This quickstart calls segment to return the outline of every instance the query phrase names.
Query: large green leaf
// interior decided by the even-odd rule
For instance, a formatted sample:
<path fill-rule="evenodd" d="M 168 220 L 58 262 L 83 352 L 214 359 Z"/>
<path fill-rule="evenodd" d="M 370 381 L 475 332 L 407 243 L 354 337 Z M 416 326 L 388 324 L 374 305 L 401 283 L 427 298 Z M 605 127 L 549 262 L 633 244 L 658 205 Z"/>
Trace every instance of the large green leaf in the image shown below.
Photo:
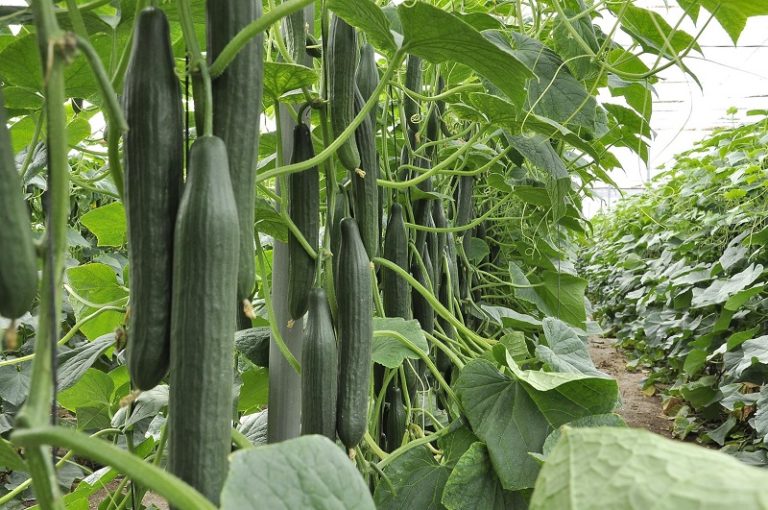
<path fill-rule="evenodd" d="M 536 346 L 536 356 L 555 370 L 561 372 L 577 373 L 601 377 L 606 375 L 596 369 L 587 349 L 586 344 L 573 329 L 559 319 L 548 317 L 542 321 L 543 332 L 548 345 L 540 344 Z"/>
<path fill-rule="evenodd" d="M 472 360 L 461 371 L 455 387 L 474 433 L 486 443 L 492 463 L 503 487 L 508 490 L 516 490 L 533 487 L 540 466 L 528 452 L 540 452 L 544 442 L 551 429 L 544 416 L 520 383 L 499 372 L 490 362 L 483 360 Z"/>
<path fill-rule="evenodd" d="M 554 428 L 574 420 L 591 415 L 610 413 L 617 406 L 619 395 L 617 381 L 604 375 L 599 377 L 574 373 L 548 372 L 529 370 L 521 370 L 508 354 L 507 364 L 514 375 L 538 407 L 548 422 Z"/>
<path fill-rule="evenodd" d="M 572 76 L 558 55 L 538 41 L 519 33 L 513 33 L 514 43 L 514 54 L 533 71 L 534 77 L 528 81 L 528 97 L 527 108 L 538 114 L 552 119 L 567 126 L 584 128 L 586 135 L 591 136 L 595 129 L 595 117 L 596 101 L 587 91 L 584 85 Z"/>
<path fill-rule="evenodd" d="M 92 263 L 66 269 L 66 277 L 73 290 L 83 299 L 94 305 L 119 304 L 124 304 L 128 294 L 127 290 L 119 284 L 114 269 L 104 263 Z M 105 311 L 83 325 L 81 331 L 90 339 L 94 339 L 100 336 L 114 331 L 116 327 L 122 324 L 124 314 L 116 311 Z M 98 309 L 77 299 L 75 295 L 70 295 L 69 300 L 74 310 L 77 320 L 81 320 Z"/>
<path fill-rule="evenodd" d="M 382 334 L 375 332 L 392 331 L 398 333 L 410 341 L 413 345 L 424 353 L 428 353 L 429 349 L 426 338 L 417 320 L 405 320 L 401 318 L 383 318 L 375 317 L 374 322 L 374 337 L 372 349 L 372 357 L 373 361 L 389 368 L 396 368 L 400 366 L 405 358 L 419 359 L 419 355 L 394 336 Z"/>
<path fill-rule="evenodd" d="M 31 375 L 31 363 L 25 363 L 17 365 L 8 365 L 0 367 L 0 399 L 15 406 L 21 405 L 25 400 L 29 391 Z"/>
<path fill-rule="evenodd" d="M 691 305 L 694 309 L 717 304 L 724 303 L 732 296 L 744 290 L 759 278 L 763 271 L 763 266 L 752 264 L 742 271 L 726 279 L 720 279 L 716 280 L 708 287 L 704 289 L 694 288 Z"/>
<path fill-rule="evenodd" d="M 126 221 L 125 210 L 123 206 L 120 202 L 113 202 L 113 203 L 90 210 L 80 218 L 80 222 L 96 236 L 98 241 L 97 246 L 120 247 L 125 243 L 126 237 Z"/>
<path fill-rule="evenodd" d="M 326 6 L 350 25 L 357 28 L 365 33 L 370 43 L 378 50 L 385 52 L 393 51 L 399 46 L 390 29 L 390 23 L 383 11 L 371 0 L 328 0 Z"/>
<path fill-rule="evenodd" d="M 115 333 L 108 333 L 96 339 L 92 342 L 84 344 L 68 351 L 66 351 L 58 355 L 58 361 L 57 378 L 59 391 L 65 390 L 73 386 L 107 349 L 115 343 Z"/>
<path fill-rule="evenodd" d="M 618 16 L 623 30 L 631 36 L 647 51 L 670 57 L 677 55 L 690 46 L 700 52 L 701 49 L 692 36 L 681 30 L 674 29 L 659 13 L 635 6 L 630 3 L 623 4 L 612 4 L 608 7 Z"/>
<path fill-rule="evenodd" d="M 768 493 L 764 489 L 768 481 L 768 473 L 746 465 L 728 455 L 690 444 L 670 440 L 641 429 L 602 427 L 566 429 L 545 463 L 536 484 L 530 506 L 531 510 L 640 509 L 673 510 L 720 510 L 724 508 L 768 508 Z"/>
<path fill-rule="evenodd" d="M 462 510 L 470 508 L 477 508 L 485 510 L 506 510 L 514 507 L 514 499 L 512 493 L 504 490 L 492 466 L 486 446 L 480 442 L 476 442 L 462 455 L 448 479 L 443 492 L 442 503 L 449 510 Z"/>
<path fill-rule="evenodd" d="M 500 89 L 517 105 L 522 105 L 525 97 L 526 79 L 531 76 L 531 72 L 514 54 L 491 41 L 460 18 L 439 8 L 424 2 L 404 2 L 397 7 L 404 35 L 403 47 L 409 52 L 436 64 L 448 61 L 453 61 L 466 65 L 491 82 Z"/>
<path fill-rule="evenodd" d="M 677 0 L 678 4 L 696 21 L 699 10 L 699 7 L 703 7 L 713 14 L 715 18 L 729 35 L 735 44 L 736 44 L 746 24 L 748 18 L 753 16 L 768 15 L 768 3 L 762 0 Z"/>
<path fill-rule="evenodd" d="M 273 508 L 320 510 L 374 510 L 375 506 L 363 478 L 339 447 L 324 436 L 309 435 L 275 444 L 235 452 L 230 458 L 230 469 L 221 494 L 221 510 L 243 510 Z"/>
<path fill-rule="evenodd" d="M 264 66 L 264 94 L 274 100 L 278 98 L 287 92 L 312 85 L 317 79 L 317 74 L 314 70 L 302 65 L 283 62 L 266 62 Z"/>
<path fill-rule="evenodd" d="M 72 411 L 82 407 L 108 407 L 111 403 L 111 398 L 114 387 L 114 383 L 107 373 L 93 368 L 89 368 L 76 384 L 69 388 L 59 393 L 57 396 L 58 401 L 61 406 Z"/>
<path fill-rule="evenodd" d="M 443 508 L 441 502 L 444 486 L 449 476 L 450 467 L 437 463 L 430 451 L 423 447 L 418 447 L 410 449 L 384 468 L 384 474 L 390 482 L 380 480 L 375 489 L 374 498 L 377 510 L 439 510 Z"/>

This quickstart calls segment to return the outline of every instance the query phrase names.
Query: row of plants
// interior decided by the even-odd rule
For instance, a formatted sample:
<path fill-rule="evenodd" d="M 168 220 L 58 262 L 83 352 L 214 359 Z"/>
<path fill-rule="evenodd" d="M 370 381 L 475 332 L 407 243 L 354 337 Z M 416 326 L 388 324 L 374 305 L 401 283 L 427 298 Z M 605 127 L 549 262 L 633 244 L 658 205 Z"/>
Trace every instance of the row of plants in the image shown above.
<path fill-rule="evenodd" d="M 768 420 L 765 349 L 768 341 L 765 323 L 766 243 L 768 239 L 768 211 L 765 200 L 768 162 L 768 121 L 763 120 L 733 128 L 719 129 L 688 152 L 679 155 L 671 168 L 656 177 L 648 191 L 623 199 L 615 209 L 594 219 L 595 234 L 582 254 L 582 267 L 590 282 L 589 294 L 595 303 L 596 315 L 625 348 L 636 355 L 631 365 L 652 368 L 645 385 L 648 390 L 663 389 L 665 413 L 674 418 L 674 434 L 682 439 L 691 435 L 708 444 L 718 445 L 747 462 L 758 465 L 766 464 L 765 438 L 768 431 Z M 750 112 L 762 118 L 766 112 Z"/>
<path fill-rule="evenodd" d="M 720 505 L 722 493 L 751 507 L 766 504 L 759 490 L 729 491 L 735 481 L 754 480 L 757 488 L 765 476 L 728 458 L 627 429 L 617 415 L 618 385 L 593 366 L 584 339 L 596 329 L 587 319 L 586 284 L 574 269 L 574 237 L 586 234 L 579 201 L 590 183 L 609 181 L 606 171 L 618 164 L 610 149 L 626 146 L 646 157 L 653 75 L 698 48 L 696 39 L 632 2 L 588 6 L 577 0 L 530 5 L 420 2 L 381 6 L 372 1 L 207 2 L 69 1 L 65 8 L 37 0 L 28 8 L 0 9 L 0 74 L 8 117 L 0 120 L 2 247 L 12 257 L 0 264 L 0 298 L 5 354 L 0 362 L 2 506 L 86 509 L 96 497 L 100 508 L 143 508 L 146 492 L 156 492 L 176 508 L 568 508 L 649 505 L 663 489 L 696 505 Z M 586 462 L 599 452 L 607 457 L 604 468 L 626 467 L 610 484 Z M 696 464 L 708 466 L 707 482 L 673 483 Z M 712 8 L 713 16 L 731 29 L 744 15 Z M 619 20 L 609 34 L 592 24 L 592 18 L 611 14 Z M 626 104 L 597 104 L 597 92 L 605 87 Z M 627 49 L 612 41 L 620 27 L 635 39 Z M 626 491 L 636 486 L 638 469 L 653 490 Z M 652 68 L 642 62 L 642 53 L 658 59 Z M 675 469 L 654 469 L 675 458 Z"/>

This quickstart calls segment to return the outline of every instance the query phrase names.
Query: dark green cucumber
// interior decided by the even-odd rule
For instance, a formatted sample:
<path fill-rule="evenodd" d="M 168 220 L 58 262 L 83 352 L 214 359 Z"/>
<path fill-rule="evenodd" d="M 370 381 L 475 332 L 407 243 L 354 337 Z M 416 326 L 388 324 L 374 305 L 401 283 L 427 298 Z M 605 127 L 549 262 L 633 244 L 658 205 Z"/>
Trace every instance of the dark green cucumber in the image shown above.
<path fill-rule="evenodd" d="M 386 399 L 388 406 L 387 414 L 385 423 L 386 451 L 391 452 L 398 448 L 402 443 L 407 425 L 406 421 L 407 417 L 401 389 L 394 381 L 387 390 Z"/>
<path fill-rule="evenodd" d="M 436 282 L 437 290 L 436 294 L 439 294 L 439 289 L 443 281 L 443 271 L 441 271 L 442 261 L 442 257 L 445 252 L 448 240 L 448 232 L 437 232 L 437 249 L 438 259 L 435 264 L 436 270 Z M 448 228 L 448 222 L 443 205 L 442 200 L 436 200 L 433 204 L 432 213 L 432 217 L 436 228 Z"/>
<path fill-rule="evenodd" d="M 431 268 L 432 272 L 432 279 L 431 277 L 434 295 L 437 296 L 439 291 L 440 275 L 441 277 L 439 265 L 441 261 L 439 253 L 438 238 L 437 233 L 433 230 L 427 231 L 426 238 L 426 249 L 432 262 Z M 433 218 L 434 214 L 434 202 L 433 204 L 433 210 L 428 217 L 426 227 L 434 229 L 435 227 L 435 223 Z"/>
<path fill-rule="evenodd" d="M 415 225 L 426 226 L 431 215 L 433 199 L 429 198 L 421 198 L 412 202 L 413 206 L 414 221 Z M 421 252 L 422 248 L 425 247 L 427 231 L 423 230 L 417 230 L 416 235 L 415 244 L 418 251 Z M 417 185 L 417 188 L 423 192 L 430 193 L 433 191 L 433 181 L 431 176 Z M 426 171 L 430 169 L 431 165 L 430 161 L 424 158 L 417 158 L 416 165 Z"/>
<path fill-rule="evenodd" d="M 324 290 L 315 287 L 309 295 L 308 315 L 302 349 L 302 434 L 322 434 L 335 442 L 336 435 L 337 373 L 338 368 L 337 347 L 329 306 Z"/>
<path fill-rule="evenodd" d="M 438 140 L 441 131 L 442 115 L 445 110 L 445 101 L 441 100 L 435 102 L 431 109 L 427 123 L 426 134 L 426 141 L 430 142 Z M 436 94 L 441 94 L 445 86 L 445 82 L 442 76 L 439 76 Z M 432 146 L 428 148 L 428 153 L 432 156 L 437 146 Z"/>
<path fill-rule="evenodd" d="M 288 176 L 289 194 L 289 216 L 312 248 L 317 250 L 319 242 L 319 217 L 320 213 L 319 178 L 317 166 Z M 289 233 L 288 246 L 289 277 L 288 290 L 289 313 L 292 319 L 296 320 L 302 317 L 307 311 L 309 292 L 313 285 L 316 269 L 316 262 L 307 252 L 295 236 Z M 294 129 L 292 164 L 308 160 L 314 156 L 310 128 L 301 122 Z"/>
<path fill-rule="evenodd" d="M 36 294 L 38 278 L 35 253 L 29 214 L 23 199 L 21 183 L 14 159 L 14 155 L 8 129 L 3 94 L 0 86 L 0 216 L 2 223 L 0 230 L 0 250 L 2 254 L 2 263 L 0 263 L 0 315 L 7 318 L 18 318 L 30 309 Z"/>
<path fill-rule="evenodd" d="M 334 205 L 330 237 L 331 239 L 331 250 L 333 258 L 333 266 L 337 267 L 341 243 L 341 221 L 350 214 L 348 211 L 349 207 L 347 195 L 343 188 L 340 185 L 335 192 Z"/>
<path fill-rule="evenodd" d="M 337 433 L 343 444 L 350 449 L 355 447 L 363 437 L 367 428 L 368 399 L 371 371 L 371 355 L 373 332 L 373 299 L 371 283 L 370 263 L 355 220 L 351 218 L 345 218 L 341 223 L 341 242 L 336 279 L 336 293 L 338 305 L 337 321 L 339 342 L 339 373 L 337 419 Z"/>
<path fill-rule="evenodd" d="M 230 177 L 237 207 L 240 230 L 239 265 L 237 284 L 238 310 L 240 310 L 242 300 L 251 298 L 255 284 L 254 232 L 255 212 L 255 184 L 263 85 L 263 36 L 260 34 L 250 39 L 222 74 L 212 81 L 213 105 L 213 133 L 225 142 L 230 162 Z M 210 63 L 216 58 L 231 39 L 250 23 L 262 16 L 261 0 L 207 0 L 208 53 Z"/>
<path fill-rule="evenodd" d="M 404 93 L 404 103 L 403 107 L 405 116 L 405 123 L 411 143 L 411 147 L 415 149 L 420 144 L 415 136 L 418 130 L 421 121 L 420 116 L 420 102 Z M 405 87 L 414 92 L 421 93 L 422 89 L 422 59 L 413 55 L 409 55 L 407 61 L 405 79 Z"/>
<path fill-rule="evenodd" d="M 431 304 L 414 288 L 412 291 L 412 306 L 414 319 L 418 320 L 421 326 L 421 329 L 430 334 L 434 333 L 434 310 Z M 423 268 L 417 263 L 413 264 L 411 270 L 414 279 L 428 290 L 430 288 L 434 279 L 433 267 L 429 252 L 426 247 L 421 251 L 421 256 L 424 267 Z"/>
<path fill-rule="evenodd" d="M 402 206 L 398 203 L 394 203 L 391 208 L 384 241 L 384 258 L 396 264 L 405 271 L 409 269 L 408 242 L 408 234 L 404 223 Z M 386 317 L 401 317 L 407 320 L 411 318 L 411 298 L 409 285 L 404 279 L 389 269 L 382 269 L 382 293 L 384 310 Z"/>
<path fill-rule="evenodd" d="M 143 10 L 137 20 L 130 61 L 126 74 L 123 98 L 124 109 L 129 129 L 124 138 L 125 174 L 124 198 L 128 230 L 128 252 L 130 267 L 130 310 L 128 324 L 127 362 L 133 385 L 142 390 L 149 390 L 159 383 L 168 371 L 170 351 L 173 246 L 175 222 L 183 183 L 183 114 L 180 87 L 176 75 L 167 19 L 162 10 L 150 7 Z"/>
<path fill-rule="evenodd" d="M 447 250 L 442 253 L 440 260 L 440 271 L 443 276 L 443 284 L 439 286 L 438 295 L 439 303 L 453 314 L 453 299 L 452 290 L 446 283 L 444 279 L 449 277 L 450 265 L 448 258 Z M 451 362 L 447 355 L 440 349 L 436 349 L 436 354 L 435 356 L 437 367 L 443 373 L 451 369 Z M 454 340 L 456 336 L 456 331 L 453 325 L 447 320 L 439 315 L 437 319 L 440 326 L 447 337 Z"/>
<path fill-rule="evenodd" d="M 357 63 L 357 35 L 355 29 L 337 16 L 333 15 L 330 24 L 326 55 L 326 67 L 328 72 L 329 88 L 329 95 L 328 99 L 331 121 L 332 133 L 334 137 L 338 137 L 351 123 L 354 118 L 355 84 L 355 67 Z M 354 171 L 361 166 L 361 158 L 354 137 L 349 137 L 338 150 L 337 154 L 343 166 L 350 171 Z"/>
<path fill-rule="evenodd" d="M 171 377 L 169 407 L 169 470 L 217 504 L 228 468 L 228 456 L 231 449 L 233 366 L 233 342 L 238 264 L 239 229 L 238 216 L 229 176 L 226 148 L 222 140 L 211 135 L 196 139 L 190 150 L 188 161 L 188 176 L 175 227 L 171 337 Z"/>
<path fill-rule="evenodd" d="M 375 51 L 369 43 L 365 43 L 360 50 L 360 58 L 356 73 L 356 82 L 364 101 L 368 101 L 373 94 L 380 81 L 377 65 L 375 59 Z M 378 105 L 370 111 L 370 117 L 373 128 L 376 129 L 378 109 Z"/>
<path fill-rule="evenodd" d="M 236 332 L 234 341 L 235 349 L 257 366 L 264 367 L 269 367 L 269 348 L 271 329 L 266 326 L 244 329 Z"/>
<path fill-rule="evenodd" d="M 350 178 L 352 182 L 353 213 L 359 227 L 361 236 L 369 258 L 378 256 L 380 240 L 380 218 L 379 197 L 377 181 L 379 174 L 379 165 L 375 134 L 370 118 L 366 118 L 356 130 L 355 137 L 361 161 L 360 169 L 350 172 Z M 355 113 L 359 112 L 364 102 L 360 93 L 356 88 L 355 93 Z"/>
<path fill-rule="evenodd" d="M 456 213 L 454 223 L 457 227 L 466 225 L 471 222 L 473 218 L 474 200 L 473 196 L 474 190 L 474 176 L 465 176 L 459 178 L 456 195 Z M 469 234 L 469 230 L 462 233 Z"/>
<path fill-rule="evenodd" d="M 446 247 L 445 251 L 448 265 L 448 271 L 450 275 L 451 285 L 453 289 L 453 293 L 456 299 L 460 299 L 458 256 L 456 246 L 456 241 L 452 233 L 448 233 L 446 243 Z"/>

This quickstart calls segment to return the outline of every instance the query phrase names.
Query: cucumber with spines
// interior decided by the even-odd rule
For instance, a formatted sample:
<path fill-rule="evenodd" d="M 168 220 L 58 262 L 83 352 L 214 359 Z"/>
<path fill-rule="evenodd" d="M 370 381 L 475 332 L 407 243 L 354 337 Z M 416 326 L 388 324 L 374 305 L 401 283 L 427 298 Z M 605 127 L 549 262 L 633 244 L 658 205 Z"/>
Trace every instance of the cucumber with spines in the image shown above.
<path fill-rule="evenodd" d="M 352 184 L 352 207 L 354 216 L 358 224 L 363 242 L 370 259 L 378 256 L 380 240 L 380 221 L 379 192 L 377 182 L 379 174 L 379 164 L 375 133 L 370 118 L 365 118 L 355 132 L 355 138 L 360 156 L 360 168 L 349 173 Z M 360 91 L 355 89 L 355 113 L 358 113 L 363 106 L 364 102 Z"/>
<path fill-rule="evenodd" d="M 399 203 L 393 203 L 391 207 L 384 242 L 384 258 L 396 264 L 405 271 L 409 269 L 408 242 L 408 233 L 404 224 L 403 209 Z M 411 318 L 411 298 L 409 285 L 405 280 L 391 270 L 385 268 L 382 272 L 382 296 L 385 315 L 389 317 L 401 317 L 407 320 Z"/>

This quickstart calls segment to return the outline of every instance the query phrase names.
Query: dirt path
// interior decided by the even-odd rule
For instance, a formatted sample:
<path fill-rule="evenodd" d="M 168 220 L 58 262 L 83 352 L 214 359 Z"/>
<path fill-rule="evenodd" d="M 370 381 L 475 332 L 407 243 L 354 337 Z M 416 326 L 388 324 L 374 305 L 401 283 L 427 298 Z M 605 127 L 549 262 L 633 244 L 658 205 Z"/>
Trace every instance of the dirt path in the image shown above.
<path fill-rule="evenodd" d="M 597 368 L 617 379 L 623 405 L 617 411 L 625 420 L 630 427 L 643 428 L 667 437 L 671 437 L 672 422 L 662 414 L 662 408 L 661 399 L 657 396 L 648 397 L 642 391 L 642 383 L 647 374 L 644 370 L 633 372 L 627 371 L 626 366 L 627 361 L 623 353 L 616 349 L 613 339 L 594 337 L 589 341 L 590 354 Z"/>

